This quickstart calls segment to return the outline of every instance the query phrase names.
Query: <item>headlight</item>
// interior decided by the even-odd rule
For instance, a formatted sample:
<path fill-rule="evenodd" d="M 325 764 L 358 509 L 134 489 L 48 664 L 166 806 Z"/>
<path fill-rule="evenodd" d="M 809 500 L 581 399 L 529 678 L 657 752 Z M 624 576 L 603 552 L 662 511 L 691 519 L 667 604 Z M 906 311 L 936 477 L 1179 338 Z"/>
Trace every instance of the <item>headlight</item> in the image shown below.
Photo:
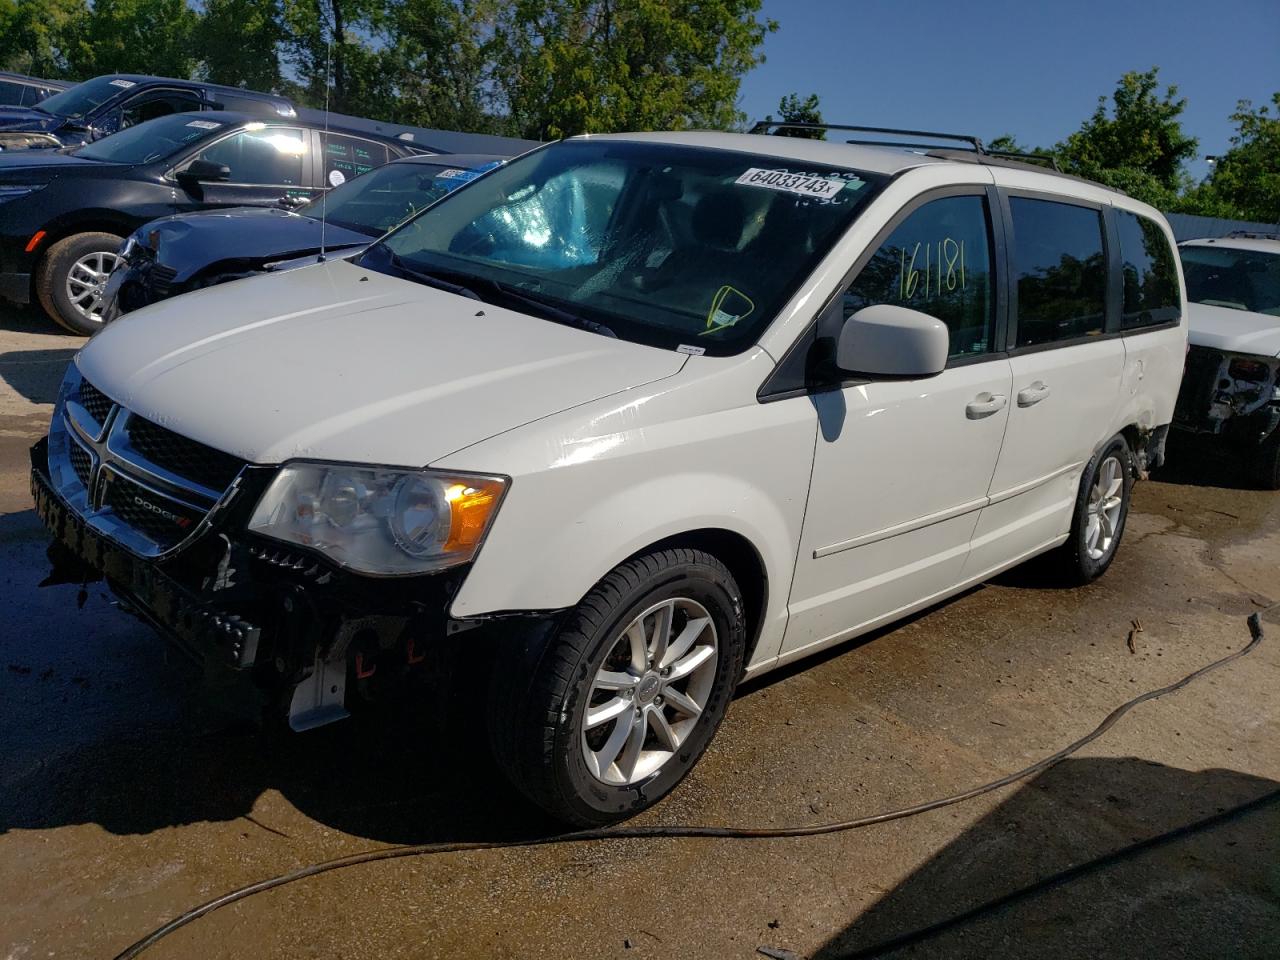
<path fill-rule="evenodd" d="M 132 234 L 124 240 L 118 249 L 117 256 L 125 262 L 129 262 L 135 253 L 139 246 L 136 238 L 136 234 Z"/>
<path fill-rule="evenodd" d="M 0 203 L 2 203 L 25 196 L 38 190 L 43 189 L 44 184 L 34 185 L 0 184 Z"/>
<path fill-rule="evenodd" d="M 295 461 L 283 467 L 258 503 L 249 524 L 249 531 L 316 550 L 343 566 L 374 575 L 403 575 L 433 572 L 474 558 L 502 499 L 508 481 L 498 477 L 448 473 L 431 470 L 405 470 Z"/>

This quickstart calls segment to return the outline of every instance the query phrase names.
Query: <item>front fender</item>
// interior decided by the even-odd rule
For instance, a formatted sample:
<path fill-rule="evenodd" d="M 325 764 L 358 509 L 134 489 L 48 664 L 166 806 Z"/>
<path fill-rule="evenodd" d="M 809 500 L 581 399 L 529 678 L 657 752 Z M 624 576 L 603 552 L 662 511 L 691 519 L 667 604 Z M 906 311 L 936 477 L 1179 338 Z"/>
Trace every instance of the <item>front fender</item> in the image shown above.
<path fill-rule="evenodd" d="M 450 615 L 463 619 L 513 611 L 556 609 L 575 606 L 613 567 L 658 541 L 701 530 L 727 531 L 745 539 L 755 549 L 770 586 L 752 667 L 776 656 L 785 626 L 787 601 L 808 490 L 817 425 L 813 406 L 804 400 L 759 405 L 752 397 L 749 403 L 692 417 L 664 419 L 658 410 L 616 432 L 587 432 L 626 419 L 637 407 L 633 399 L 600 416 L 580 415 L 576 428 L 563 413 L 446 458 L 437 466 L 504 473 L 514 478 L 496 522 L 452 604 Z M 673 407 L 669 401 L 685 392 L 674 389 L 668 397 L 653 398 L 655 407 Z M 521 469 L 522 465 L 540 456 L 543 466 Z"/>

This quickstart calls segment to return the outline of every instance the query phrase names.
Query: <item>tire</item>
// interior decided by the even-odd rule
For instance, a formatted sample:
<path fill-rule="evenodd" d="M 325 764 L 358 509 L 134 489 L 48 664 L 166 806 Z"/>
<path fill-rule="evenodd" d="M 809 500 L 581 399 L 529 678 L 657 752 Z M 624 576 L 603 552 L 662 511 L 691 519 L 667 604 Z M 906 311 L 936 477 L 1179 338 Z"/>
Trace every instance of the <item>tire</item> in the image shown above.
<path fill-rule="evenodd" d="M 1264 442 L 1253 451 L 1249 461 L 1250 472 L 1253 482 L 1263 489 L 1270 490 L 1280 490 L 1280 428 L 1276 428 Z"/>
<path fill-rule="evenodd" d="M 36 269 L 35 284 L 37 299 L 49 317 L 66 331 L 83 336 L 90 336 L 102 327 L 100 315 L 96 318 L 81 311 L 71 297 L 68 287 L 68 278 L 75 266 L 83 260 L 99 254 L 104 265 L 112 260 L 122 241 L 121 237 L 106 232 L 89 232 L 70 236 L 55 243 L 46 252 Z M 101 311 L 100 285 L 105 283 L 108 268 L 102 275 L 98 286 L 99 298 L 94 305 Z M 90 279 L 87 275 L 78 274 L 78 279 L 85 280 Z M 92 297 L 91 288 L 87 296 Z"/>
<path fill-rule="evenodd" d="M 542 640 L 513 636 L 500 644 L 490 686 L 488 730 L 497 765 L 518 790 L 559 821 L 578 826 L 595 826 L 620 821 L 656 803 L 678 784 L 699 759 L 720 724 L 742 672 L 746 633 L 741 592 L 727 568 L 717 558 L 696 549 L 675 548 L 646 554 L 616 567 Z M 661 624 L 665 619 L 671 640 L 667 659 L 638 668 L 629 629 L 640 619 L 647 660 Z M 599 718 L 613 712 L 617 715 L 586 730 L 588 708 Z M 691 638 L 682 652 L 676 646 L 686 635 Z M 616 744 L 616 760 L 607 761 Z M 702 707 L 696 716 L 687 708 Z"/>
<path fill-rule="evenodd" d="M 1111 564 L 1124 532 L 1135 475 L 1132 455 L 1125 439 L 1118 434 L 1099 450 L 1089 462 L 1083 472 L 1068 540 L 1056 552 L 1057 565 L 1066 579 L 1077 585 L 1087 584 L 1101 576 Z M 1119 488 L 1109 495 L 1119 497 L 1116 511 L 1100 511 L 1095 510 L 1096 494 L 1100 474 L 1107 470 L 1109 474 L 1118 467 Z M 1099 515 L 1098 540 L 1094 538 L 1095 527 L 1090 523 L 1095 514 Z M 1111 537 L 1103 543 L 1109 529 Z"/>

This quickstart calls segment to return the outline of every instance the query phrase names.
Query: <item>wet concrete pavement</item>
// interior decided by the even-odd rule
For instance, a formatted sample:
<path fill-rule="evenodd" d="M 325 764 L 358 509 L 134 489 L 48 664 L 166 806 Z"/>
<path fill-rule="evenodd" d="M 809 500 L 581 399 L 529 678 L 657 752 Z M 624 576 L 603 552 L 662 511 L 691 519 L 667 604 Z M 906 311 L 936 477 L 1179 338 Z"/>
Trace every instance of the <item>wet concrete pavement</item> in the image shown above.
<path fill-rule="evenodd" d="M 355 867 L 268 893 L 196 922 L 155 947 L 146 957 L 753 957 L 761 945 L 807 957 L 847 956 L 1022 889 L 1026 894 L 999 909 L 983 910 L 892 956 L 957 957 L 1273 957 L 1280 954 L 1280 804 L 1251 810 L 1040 889 L 1041 879 L 1249 802 L 1280 787 L 1280 617 L 1271 612 L 1268 639 L 1256 652 L 1170 697 L 1140 706 L 1102 739 L 1039 778 L 924 816 L 835 836 L 773 841 L 629 841 L 412 859 Z M 110 957 L 172 915 L 233 887 L 320 860 L 390 843 L 543 836 L 554 827 L 511 797 L 464 736 L 449 741 L 411 716 L 378 717 L 300 735 L 252 733 L 225 717 L 153 634 L 113 606 L 101 586 L 41 588 L 45 543 L 27 494 L 26 447 L 42 433 L 62 367 L 79 342 L 53 333 L 35 315 L 0 314 L 0 957 Z M 1140 484 L 1119 558 L 1104 579 L 1084 589 L 1061 589 L 1035 569 L 1020 569 L 907 622 L 743 689 L 706 758 L 675 794 L 640 822 L 780 825 L 842 819 L 948 794 L 1020 767 L 1080 736 L 1120 703 L 1246 644 L 1245 616 L 1280 599 L 1280 495 L 1243 488 L 1208 451 L 1195 450 L 1159 480 Z M 1138 619 L 1132 654 L 1125 639 Z"/>

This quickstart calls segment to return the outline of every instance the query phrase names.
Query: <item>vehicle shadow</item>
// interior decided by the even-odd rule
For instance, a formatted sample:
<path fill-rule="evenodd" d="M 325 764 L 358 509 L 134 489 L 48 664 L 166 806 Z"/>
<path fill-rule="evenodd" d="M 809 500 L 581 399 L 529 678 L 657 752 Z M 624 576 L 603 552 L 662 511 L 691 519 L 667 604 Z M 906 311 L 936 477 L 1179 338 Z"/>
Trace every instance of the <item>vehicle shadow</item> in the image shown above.
<path fill-rule="evenodd" d="M 390 709 L 298 735 L 271 723 L 259 729 L 220 709 L 198 673 L 151 629 L 120 610 L 103 584 L 38 586 L 50 568 L 45 557 L 47 539 L 33 510 L 0 517 L 0 696 L 0 832 L 94 823 L 115 834 L 145 834 L 167 826 L 250 817 L 262 793 L 275 789 L 307 817 L 350 834 L 385 842 L 498 839 L 546 835 L 562 829 L 509 790 L 485 749 L 479 724 L 455 724 L 446 731 L 432 725 L 429 704 Z"/>
<path fill-rule="evenodd" d="M 79 347 L 12 351 L 0 353 L 0 379 L 17 394 L 36 404 L 51 404 L 55 402 L 58 389 L 68 364 L 78 348 Z"/>
<path fill-rule="evenodd" d="M 1004 956 L 1024 958 L 1273 957 L 1280 954 L 1280 894 L 1275 873 L 1280 854 L 1280 783 L 1233 770 L 1184 770 L 1130 757 L 1069 759 L 1032 780 L 881 898 L 823 946 L 811 960 L 891 956 L 962 958 Z"/>
<path fill-rule="evenodd" d="M 1170 484 L 1249 490 L 1257 490 L 1258 486 L 1248 474 L 1244 451 L 1226 443 L 1219 438 L 1207 436 L 1191 436 L 1173 432 L 1168 441 L 1166 462 L 1153 475 L 1153 479 Z"/>

